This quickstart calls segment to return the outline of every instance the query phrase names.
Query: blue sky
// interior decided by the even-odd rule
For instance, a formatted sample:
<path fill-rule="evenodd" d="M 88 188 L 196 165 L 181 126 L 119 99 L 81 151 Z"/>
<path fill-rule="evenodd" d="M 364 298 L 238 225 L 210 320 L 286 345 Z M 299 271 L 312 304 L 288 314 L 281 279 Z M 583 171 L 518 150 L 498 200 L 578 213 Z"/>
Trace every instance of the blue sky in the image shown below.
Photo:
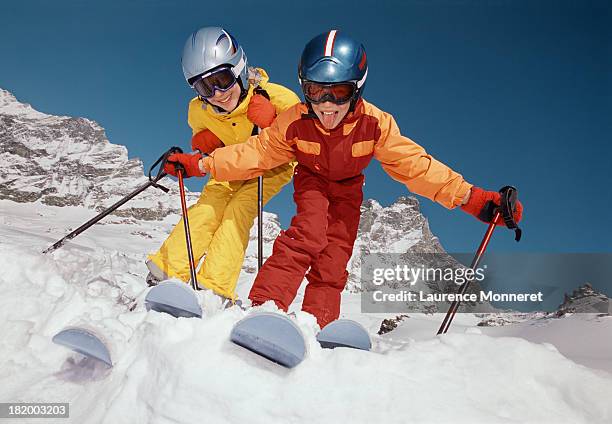
<path fill-rule="evenodd" d="M 611 8 L 605 1 L 387 1 L 299 2 L 288 6 L 285 2 L 239 0 L 230 2 L 185 1 L 181 2 L 144 1 L 132 2 L 37 1 L 3 2 L 0 6 L 0 86 L 46 113 L 89 117 L 104 126 L 111 142 L 127 145 L 131 157 L 140 157 L 147 166 L 171 145 L 189 147 L 190 131 L 186 122 L 186 109 L 192 92 L 183 79 L 180 62 L 183 43 L 191 32 L 202 26 L 219 25 L 227 27 L 244 46 L 251 64 L 266 68 L 273 80 L 298 91 L 296 72 L 298 58 L 305 43 L 316 34 L 335 27 L 361 39 L 368 53 L 370 70 L 364 97 L 394 115 L 403 133 L 423 145 L 433 155 L 463 174 L 469 182 L 493 190 L 509 183 L 517 186 L 525 206 L 524 240 L 517 244 L 510 232 L 499 231 L 492 240 L 491 250 L 533 252 L 612 252 L 611 231 L 607 219 L 612 206 L 610 167 L 612 160 L 612 19 Z M 486 227 L 460 211 L 449 211 L 421 197 L 422 209 L 447 250 L 469 252 L 476 248 Z M 387 205 L 408 191 L 387 177 L 377 163 L 368 167 L 365 194 Z M 294 213 L 290 186 L 272 201 L 267 210 L 278 213 L 285 227 Z M 190 181 L 189 188 L 199 191 L 203 181 Z"/>

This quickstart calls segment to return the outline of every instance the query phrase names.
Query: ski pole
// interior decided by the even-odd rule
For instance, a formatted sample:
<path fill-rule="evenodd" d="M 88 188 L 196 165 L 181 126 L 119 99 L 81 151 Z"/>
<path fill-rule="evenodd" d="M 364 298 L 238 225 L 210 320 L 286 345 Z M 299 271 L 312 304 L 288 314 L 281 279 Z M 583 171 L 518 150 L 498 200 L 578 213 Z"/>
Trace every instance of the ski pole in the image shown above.
<path fill-rule="evenodd" d="M 189 261 L 192 288 L 197 291 L 199 288 L 196 277 L 195 266 L 190 232 L 188 218 L 188 213 L 186 203 L 183 175 L 184 169 L 181 165 L 175 164 L 177 171 L 181 202 L 182 214 L 186 239 L 186 245 Z"/>
<path fill-rule="evenodd" d="M 493 220 L 490 224 L 472 261 L 470 269 L 474 270 L 478 265 L 487 247 L 495 228 L 496 227 L 501 216 L 501 212 L 497 212 Z M 456 298 L 452 303 L 437 333 L 438 334 L 446 334 L 457 311 L 460 303 Z M 459 288 L 458 292 L 461 296 L 465 294 L 471 279 L 467 279 Z"/>
<path fill-rule="evenodd" d="M 263 264 L 263 181 L 263 176 L 259 176 L 258 179 L 258 270 L 262 268 Z M 264 96 L 266 99 L 270 100 L 269 94 L 261 87 L 257 86 L 254 90 L 257 94 Z M 251 136 L 259 135 L 260 128 L 255 124 L 253 128 Z"/>
<path fill-rule="evenodd" d="M 162 178 L 166 175 L 163 169 L 168 156 L 175 151 L 176 148 L 171 148 L 160 157 L 151 167 L 148 174 L 149 181 L 142 185 L 132 192 L 79 227 L 50 246 L 41 253 L 46 254 L 52 252 L 61 247 L 67 242 L 80 234 L 123 205 L 136 196 L 148 188 L 152 186 L 160 189 L 167 193 L 169 189 L 157 183 Z M 152 171 L 159 163 L 160 165 L 157 175 L 153 178 L 151 174 Z"/>
<path fill-rule="evenodd" d="M 258 236 L 258 270 L 262 268 L 263 262 L 263 182 L 263 175 L 258 177 L 257 205 L 258 209 L 258 222 L 257 226 Z M 255 136 L 259 134 L 260 128 L 256 125 L 254 125 L 251 136 Z"/>
<path fill-rule="evenodd" d="M 502 217 L 508 229 L 514 229 L 516 234 L 515 239 L 518 243 L 521 237 L 521 231 L 514 219 L 513 213 L 514 213 L 518 194 L 516 188 L 510 186 L 506 186 L 499 190 L 501 197 L 500 206 L 495 208 L 494 217 L 490 223 L 470 266 L 471 271 L 476 269 L 488 245 L 496 226 L 501 223 Z M 455 299 L 451 304 L 441 325 L 438 330 L 437 335 L 444 334 L 448 331 L 460 304 L 460 300 Z M 468 287 L 473 278 L 468 278 L 459 288 L 458 293 L 460 299 L 467 291 Z"/>
<path fill-rule="evenodd" d="M 258 179 L 258 270 L 262 268 L 263 262 L 263 176 L 259 176 Z"/>
<path fill-rule="evenodd" d="M 264 179 L 263 181 L 263 175 L 258 177 L 258 270 L 262 268 L 263 262 L 263 187 Z M 258 135 L 260 130 L 256 125 L 254 127 L 252 135 Z"/>

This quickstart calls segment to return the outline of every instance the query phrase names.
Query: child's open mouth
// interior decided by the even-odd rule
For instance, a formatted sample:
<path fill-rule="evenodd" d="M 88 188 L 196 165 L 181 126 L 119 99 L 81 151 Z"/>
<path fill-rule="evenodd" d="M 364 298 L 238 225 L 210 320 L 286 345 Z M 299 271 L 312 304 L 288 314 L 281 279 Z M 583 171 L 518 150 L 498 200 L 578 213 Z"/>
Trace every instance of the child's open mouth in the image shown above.
<path fill-rule="evenodd" d="M 333 127 L 337 117 L 338 113 L 337 111 L 331 111 L 327 112 L 325 111 L 321 111 L 321 116 L 322 114 L 321 120 L 323 124 L 326 128 L 331 128 Z"/>

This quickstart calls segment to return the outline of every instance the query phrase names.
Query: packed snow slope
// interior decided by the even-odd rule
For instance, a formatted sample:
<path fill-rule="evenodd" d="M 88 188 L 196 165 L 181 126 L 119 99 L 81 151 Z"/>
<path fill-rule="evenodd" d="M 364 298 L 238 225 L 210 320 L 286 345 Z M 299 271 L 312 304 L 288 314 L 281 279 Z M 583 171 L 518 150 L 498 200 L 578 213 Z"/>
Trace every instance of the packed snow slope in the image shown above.
<path fill-rule="evenodd" d="M 70 402 L 71 423 L 323 423 L 347 421 L 361 423 L 607 423 L 612 422 L 612 373 L 580 365 L 549 343 L 534 343 L 518 337 L 497 337 L 492 327 L 487 335 L 474 325 L 479 320 L 470 315 L 459 317 L 453 333 L 437 338 L 432 330 L 442 317 L 413 315 L 398 329 L 383 336 L 376 336 L 381 316 L 361 315 L 358 308 L 358 295 L 346 293 L 343 305 L 344 316 L 360 320 L 371 332 L 375 348 L 372 353 L 346 349 L 322 350 L 315 341 L 316 323 L 311 316 L 299 312 L 295 319 L 307 338 L 309 357 L 294 370 L 286 370 L 228 342 L 232 325 L 248 313 L 237 308 L 215 313 L 206 312 L 208 293 L 198 293 L 207 315 L 202 319 L 178 319 L 144 309 L 143 299 L 146 292 L 144 254 L 156 248 L 174 223 L 170 217 L 163 221 L 125 221 L 113 216 L 49 256 L 39 253 L 67 230 L 89 219 L 93 211 L 75 207 L 60 207 L 0 200 L 0 291 L 3 301 L 0 318 L 0 398 L 3 402 L 20 401 Z M 109 368 L 52 343 L 51 337 L 65 327 L 77 325 L 92 329 L 107 341 L 115 367 Z M 612 321 L 608 316 L 589 321 L 578 331 L 612 335 Z M 252 281 L 252 274 L 244 274 L 238 291 L 245 293 Z M 576 336 L 571 324 L 566 333 L 568 339 Z M 573 323 L 572 317 L 557 322 Z M 268 303 L 262 309 L 276 309 Z"/>

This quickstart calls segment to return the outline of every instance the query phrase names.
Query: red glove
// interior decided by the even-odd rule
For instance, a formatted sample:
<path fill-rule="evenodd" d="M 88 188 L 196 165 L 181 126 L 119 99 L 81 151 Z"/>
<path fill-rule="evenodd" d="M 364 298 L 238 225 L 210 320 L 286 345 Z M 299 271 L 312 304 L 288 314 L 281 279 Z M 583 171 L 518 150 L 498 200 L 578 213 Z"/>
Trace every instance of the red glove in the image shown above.
<path fill-rule="evenodd" d="M 486 191 L 477 187 L 472 187 L 470 195 L 467 204 L 461 206 L 462 210 L 474 216 L 481 221 L 486 223 L 490 223 L 494 217 L 492 209 L 488 207 L 489 200 L 499 207 L 501 200 L 501 196 L 499 192 L 493 191 Z M 517 200 L 516 205 L 516 209 L 513 215 L 515 222 L 518 223 L 522 217 L 523 207 L 521 202 Z M 497 225 L 506 226 L 502 218 Z"/>
<path fill-rule="evenodd" d="M 274 105 L 267 98 L 260 94 L 254 94 L 249 103 L 247 110 L 247 119 L 260 128 L 266 128 L 270 126 L 276 117 L 276 111 Z"/>
<path fill-rule="evenodd" d="M 198 153 L 194 154 L 175 153 L 168 156 L 167 161 L 164 167 L 164 171 L 168 174 L 175 176 L 177 176 L 177 172 L 175 164 L 180 164 L 184 168 L 184 172 L 183 176 L 187 178 L 195 176 L 200 177 L 206 175 L 199 169 L 199 161 L 202 157 L 202 155 Z"/>
<path fill-rule="evenodd" d="M 195 134 L 192 138 L 192 150 L 196 151 L 196 150 L 203 154 L 209 154 L 217 148 L 225 146 L 221 141 L 211 130 L 205 129 Z"/>

